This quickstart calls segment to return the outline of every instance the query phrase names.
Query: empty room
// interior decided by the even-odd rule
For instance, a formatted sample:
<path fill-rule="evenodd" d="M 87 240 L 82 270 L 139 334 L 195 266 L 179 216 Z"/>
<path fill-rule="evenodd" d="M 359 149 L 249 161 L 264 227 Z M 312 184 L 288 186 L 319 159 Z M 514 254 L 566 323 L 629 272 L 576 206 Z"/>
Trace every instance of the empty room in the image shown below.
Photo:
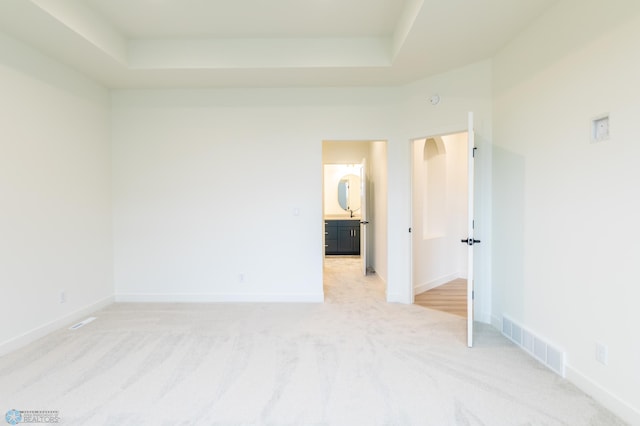
<path fill-rule="evenodd" d="M 640 258 L 636 221 L 640 214 L 637 120 L 640 112 L 640 3 L 635 0 L 481 0 L 473 2 L 434 0 L 243 0 L 0 0 L 0 343 L 0 413 L 8 424 L 51 423 L 82 425 L 640 425 L 640 342 L 632 328 L 640 322 L 640 286 L 633 269 Z M 449 282 L 459 283 L 455 310 L 424 305 L 420 298 L 431 291 L 445 292 Z"/>

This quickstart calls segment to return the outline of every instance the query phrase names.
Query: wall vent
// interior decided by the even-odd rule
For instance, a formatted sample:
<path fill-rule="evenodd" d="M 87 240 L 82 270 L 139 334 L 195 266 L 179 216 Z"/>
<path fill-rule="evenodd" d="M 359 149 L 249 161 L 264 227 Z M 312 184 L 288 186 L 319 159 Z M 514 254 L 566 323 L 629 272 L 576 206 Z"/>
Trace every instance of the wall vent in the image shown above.
<path fill-rule="evenodd" d="M 504 314 L 502 320 L 502 334 L 520 347 L 526 352 L 555 372 L 564 378 L 565 376 L 565 354 L 557 348 L 553 346 L 545 340 L 520 325 Z"/>
<path fill-rule="evenodd" d="M 95 320 L 97 318 L 95 317 L 90 317 L 86 319 L 69 327 L 69 330 L 75 330 Z"/>

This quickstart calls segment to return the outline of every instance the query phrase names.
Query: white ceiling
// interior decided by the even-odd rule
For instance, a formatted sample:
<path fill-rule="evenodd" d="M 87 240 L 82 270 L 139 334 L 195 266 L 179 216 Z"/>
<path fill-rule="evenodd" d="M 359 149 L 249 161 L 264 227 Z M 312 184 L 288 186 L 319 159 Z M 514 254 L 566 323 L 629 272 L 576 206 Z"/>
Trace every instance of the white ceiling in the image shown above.
<path fill-rule="evenodd" d="M 490 57 L 533 20 L 560 0 L 217 0 L 0 0 L 0 30 L 75 68 L 108 87 L 267 87 L 393 85 L 401 84 Z"/>
<path fill-rule="evenodd" d="M 239 37 L 342 37 L 387 36 L 392 34 L 403 8 L 404 0 L 224 0 L 154 0 L 86 0 L 86 3 L 112 23 L 127 38 Z"/>

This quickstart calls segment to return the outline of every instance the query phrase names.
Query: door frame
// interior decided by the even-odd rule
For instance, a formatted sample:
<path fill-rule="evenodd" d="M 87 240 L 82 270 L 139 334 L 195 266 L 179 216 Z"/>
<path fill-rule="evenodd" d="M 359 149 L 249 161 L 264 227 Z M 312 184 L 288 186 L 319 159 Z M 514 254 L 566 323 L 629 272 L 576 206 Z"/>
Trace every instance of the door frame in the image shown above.
<path fill-rule="evenodd" d="M 324 247 L 324 225 L 325 221 L 324 214 L 325 209 L 324 192 L 324 168 L 325 164 L 337 164 L 339 163 L 329 162 L 325 163 L 324 152 L 324 145 L 326 142 L 333 143 L 364 143 L 371 144 L 379 142 L 384 143 L 385 147 L 384 161 L 386 166 L 387 172 L 386 178 L 384 182 L 384 191 L 388 191 L 389 178 L 388 173 L 389 143 L 390 138 L 372 138 L 352 139 L 329 138 L 321 140 L 321 190 L 320 194 L 321 200 L 321 208 L 320 213 L 322 222 L 322 266 L 325 262 Z M 383 246 L 375 239 L 374 226 L 376 224 L 371 221 L 371 214 L 369 211 L 367 221 L 372 222 L 369 229 L 368 234 L 369 235 L 367 245 L 375 248 L 374 253 L 380 250 L 385 252 L 386 262 L 385 269 L 388 269 L 388 240 Z M 388 198 L 385 196 L 386 201 L 382 207 L 386 212 L 388 209 Z M 385 295 L 388 291 L 388 284 L 386 279 L 383 279 L 385 287 Z M 371 162 L 367 152 L 366 162 L 366 166 L 370 166 Z M 375 256 L 371 256 L 368 252 L 365 257 L 375 261 Z M 388 223 L 389 219 L 387 214 L 386 221 L 386 227 L 388 231 Z M 324 266 L 321 275 L 324 283 Z M 372 173 L 367 173 L 367 178 L 371 179 Z M 371 198 L 371 194 L 367 189 L 367 197 Z M 361 247 L 361 250 L 368 250 L 369 247 Z M 343 164 L 359 163 L 358 161 Z M 360 158 L 360 164 L 362 164 L 362 158 Z M 374 222 L 377 219 L 373 218 Z"/>
<path fill-rule="evenodd" d="M 414 144 L 418 141 L 431 138 L 447 136 L 459 134 L 468 134 L 475 129 L 470 128 L 470 119 L 467 115 L 467 121 L 463 124 L 445 129 L 441 129 L 437 132 L 424 132 L 429 136 L 420 136 L 409 139 L 410 184 L 409 201 L 410 211 L 409 209 L 411 231 L 409 234 L 409 284 L 410 288 L 409 291 L 411 304 L 415 303 L 414 270 L 414 240 L 415 236 L 414 227 L 414 205 L 415 201 L 414 196 L 414 190 L 416 185 L 415 181 L 414 152 Z M 467 306 L 467 312 L 474 311 L 473 306 L 474 302 L 472 299 L 471 306 Z M 473 322 L 473 318 L 467 318 L 466 324 L 468 330 L 468 322 Z M 470 336 L 467 336 L 467 345 L 471 347 L 470 341 Z M 467 282 L 469 283 L 469 275 L 474 271 L 468 271 L 467 276 Z M 469 178 L 470 170 L 467 164 L 467 178 Z M 475 179 L 475 171 L 471 170 L 474 175 Z M 469 195 L 467 195 L 467 201 L 469 201 Z"/>

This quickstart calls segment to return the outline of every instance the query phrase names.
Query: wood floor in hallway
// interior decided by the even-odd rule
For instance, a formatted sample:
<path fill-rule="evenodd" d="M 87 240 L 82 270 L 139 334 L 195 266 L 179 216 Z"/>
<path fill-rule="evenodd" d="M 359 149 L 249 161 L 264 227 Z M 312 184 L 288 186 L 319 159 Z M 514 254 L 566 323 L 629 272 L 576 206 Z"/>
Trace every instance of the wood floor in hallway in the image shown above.
<path fill-rule="evenodd" d="M 427 291 L 416 295 L 413 302 L 417 305 L 457 315 L 466 318 L 467 314 L 467 281 L 464 279 L 457 279 Z"/>

